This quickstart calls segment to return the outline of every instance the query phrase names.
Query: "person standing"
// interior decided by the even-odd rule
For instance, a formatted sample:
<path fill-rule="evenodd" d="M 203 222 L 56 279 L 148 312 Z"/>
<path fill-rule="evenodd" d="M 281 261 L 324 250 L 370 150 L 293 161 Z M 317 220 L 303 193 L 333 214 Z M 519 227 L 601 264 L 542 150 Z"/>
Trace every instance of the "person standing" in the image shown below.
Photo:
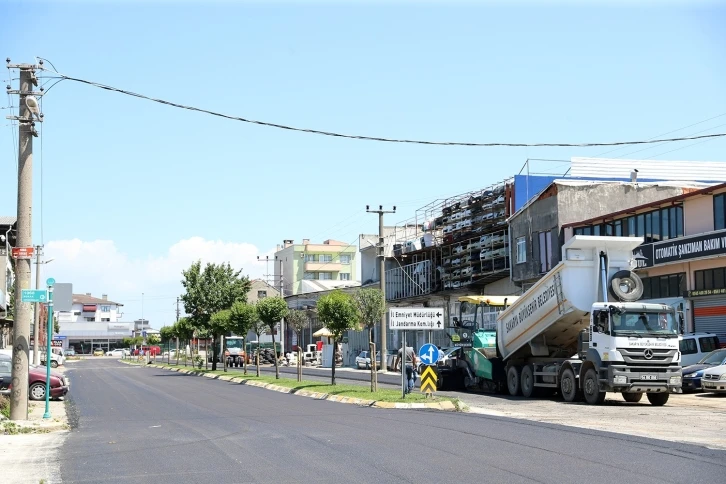
<path fill-rule="evenodd" d="M 416 362 L 417 364 L 415 351 L 413 347 L 407 346 L 405 349 L 405 355 L 403 348 L 399 349 L 394 367 L 398 367 L 399 362 L 401 362 L 403 368 L 405 364 L 406 379 L 408 383 L 406 391 L 411 392 L 415 385 L 416 376 L 415 372 Z"/>

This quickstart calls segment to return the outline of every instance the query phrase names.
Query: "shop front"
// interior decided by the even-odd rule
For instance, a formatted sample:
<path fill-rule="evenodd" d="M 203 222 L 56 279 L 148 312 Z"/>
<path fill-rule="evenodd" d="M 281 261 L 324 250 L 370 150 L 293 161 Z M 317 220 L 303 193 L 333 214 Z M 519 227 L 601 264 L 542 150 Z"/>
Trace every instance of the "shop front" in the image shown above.
<path fill-rule="evenodd" d="M 60 335 L 64 337 L 63 344 L 64 349 L 70 348 L 74 349 L 77 354 L 91 354 L 95 349 L 100 349 L 105 352 L 119 348 L 124 348 L 123 339 L 132 336 L 133 327 L 134 323 L 85 322 L 77 323 L 65 323 L 61 325 L 61 330 Z"/>

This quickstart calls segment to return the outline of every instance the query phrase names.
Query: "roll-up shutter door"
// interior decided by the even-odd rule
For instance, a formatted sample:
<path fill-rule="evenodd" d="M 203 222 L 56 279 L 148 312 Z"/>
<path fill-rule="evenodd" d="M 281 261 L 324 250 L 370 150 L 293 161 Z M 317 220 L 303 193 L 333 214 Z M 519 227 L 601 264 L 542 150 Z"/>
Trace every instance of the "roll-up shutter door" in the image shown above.
<path fill-rule="evenodd" d="M 695 331 L 713 333 L 717 335 L 721 346 L 726 345 L 726 296 L 711 298 L 693 298 Z"/>

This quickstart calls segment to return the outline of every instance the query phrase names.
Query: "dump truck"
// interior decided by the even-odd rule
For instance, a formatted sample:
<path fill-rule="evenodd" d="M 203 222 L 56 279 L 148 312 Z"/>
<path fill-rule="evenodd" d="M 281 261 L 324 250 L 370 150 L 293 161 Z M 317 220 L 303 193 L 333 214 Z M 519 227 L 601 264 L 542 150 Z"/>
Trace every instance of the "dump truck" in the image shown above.
<path fill-rule="evenodd" d="M 601 404 L 608 392 L 621 393 L 627 402 L 639 402 L 644 393 L 652 405 L 665 405 L 671 393 L 681 393 L 681 371 L 679 345 L 679 325 L 674 308 L 665 304 L 637 302 L 643 292 L 643 283 L 633 270 L 637 265 L 632 251 L 643 242 L 642 237 L 578 236 L 567 241 L 562 248 L 562 261 L 521 296 L 484 301 L 479 300 L 473 317 L 456 317 L 448 330 L 453 344 L 461 347 L 460 355 L 449 364 L 455 365 L 461 383 L 468 389 L 499 391 L 526 397 L 547 396 L 557 393 L 567 402 L 584 401 L 590 404 Z M 483 319 L 485 306 L 501 307 L 494 324 L 487 327 Z M 467 307 L 463 300 L 460 313 Z"/>

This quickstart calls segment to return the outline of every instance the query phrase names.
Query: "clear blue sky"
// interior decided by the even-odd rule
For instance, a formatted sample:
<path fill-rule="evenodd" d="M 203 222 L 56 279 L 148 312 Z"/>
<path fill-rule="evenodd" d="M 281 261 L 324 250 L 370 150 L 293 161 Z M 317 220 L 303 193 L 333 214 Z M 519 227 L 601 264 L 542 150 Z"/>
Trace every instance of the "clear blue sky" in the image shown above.
<path fill-rule="evenodd" d="M 456 141 L 575 142 L 649 138 L 726 112 L 726 10 L 712 2 L 665 2 L 665 6 L 573 7 L 565 1 L 539 7 L 530 2 L 514 2 L 512 7 L 449 2 L 334 5 L 330 2 L 301 7 L 294 2 L 108 2 L 1 2 L 1 52 L 16 62 L 34 62 L 36 55 L 50 59 L 60 72 L 181 103 L 277 123 L 360 134 Z M 408 218 L 426 201 L 486 186 L 517 173 L 527 157 L 564 158 L 599 155 L 608 149 L 509 149 L 408 146 L 329 138 L 250 125 L 164 106 L 67 81 L 55 86 L 44 99 L 43 164 L 43 242 L 109 240 L 132 262 L 163 257 L 178 241 L 198 236 L 208 240 L 253 244 L 263 254 L 286 238 L 335 238 L 349 243 L 360 233 L 377 231 L 377 217 L 363 213 L 366 204 L 398 204 L 399 212 L 391 221 Z M 76 287 L 98 295 L 111 289 L 130 301 L 140 288 L 149 296 L 146 317 L 167 318 L 171 311 L 169 299 L 181 289 L 144 280 L 125 283 L 93 280 Z M 16 214 L 15 161 L 10 127 L 4 122 L 0 154 L 4 185 L 0 193 L 0 213 Z M 724 160 L 725 140 L 700 143 L 656 158 Z M 726 131 L 726 116 L 674 134 Z M 693 142 L 647 149 L 630 157 L 647 157 L 685 146 Z M 40 204 L 40 142 L 36 140 L 35 203 Z M 126 315 L 139 318 L 141 307 L 129 301 Z M 35 210 L 34 240 L 40 243 L 40 214 Z M 631 147 L 609 154 L 616 156 L 640 149 Z M 71 275 L 82 279 L 83 269 Z"/>

